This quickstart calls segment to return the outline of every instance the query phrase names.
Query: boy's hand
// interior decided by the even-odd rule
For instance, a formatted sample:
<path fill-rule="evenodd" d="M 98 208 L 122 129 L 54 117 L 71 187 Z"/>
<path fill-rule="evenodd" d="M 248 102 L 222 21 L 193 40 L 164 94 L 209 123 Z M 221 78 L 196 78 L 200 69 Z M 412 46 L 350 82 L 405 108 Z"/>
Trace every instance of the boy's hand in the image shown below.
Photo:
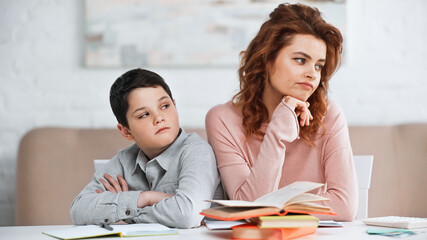
<path fill-rule="evenodd" d="M 166 198 L 172 197 L 175 195 L 161 192 L 149 191 L 144 191 L 146 192 L 141 192 L 138 198 L 137 205 L 138 209 L 147 206 L 151 206 L 157 203 Z M 119 173 L 117 176 L 117 180 L 115 179 L 110 175 L 106 173 L 104 177 L 107 181 L 103 180 L 105 179 L 100 179 L 101 184 L 102 183 L 106 190 L 111 192 L 116 193 L 123 191 L 129 191 L 127 182 L 125 180 Z M 94 190 L 98 193 L 102 193 L 103 191 L 99 189 Z"/>
<path fill-rule="evenodd" d="M 148 191 L 144 191 L 146 192 L 141 192 L 138 198 L 137 205 L 138 208 L 142 208 L 146 206 L 151 206 L 157 203 L 166 198 L 172 197 L 175 195 L 162 192 Z"/>
<path fill-rule="evenodd" d="M 104 177 L 107 181 L 103 180 L 105 179 L 100 179 L 101 184 L 102 183 L 106 190 L 111 192 L 116 193 L 123 191 L 129 191 L 127 182 L 126 182 L 124 178 L 119 174 L 117 176 L 118 181 L 115 179 L 110 175 L 106 173 L 105 172 Z M 102 193 L 103 191 L 98 189 L 94 190 L 98 193 Z"/>

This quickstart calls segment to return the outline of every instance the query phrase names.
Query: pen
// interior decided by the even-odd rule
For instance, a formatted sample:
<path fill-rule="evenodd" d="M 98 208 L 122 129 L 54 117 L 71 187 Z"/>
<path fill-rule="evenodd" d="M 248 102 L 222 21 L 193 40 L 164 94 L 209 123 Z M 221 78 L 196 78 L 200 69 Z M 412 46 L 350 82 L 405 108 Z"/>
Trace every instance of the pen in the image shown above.
<path fill-rule="evenodd" d="M 98 225 L 102 228 L 106 229 L 110 231 L 113 231 L 113 229 L 109 224 L 105 223 L 101 223 Z"/>

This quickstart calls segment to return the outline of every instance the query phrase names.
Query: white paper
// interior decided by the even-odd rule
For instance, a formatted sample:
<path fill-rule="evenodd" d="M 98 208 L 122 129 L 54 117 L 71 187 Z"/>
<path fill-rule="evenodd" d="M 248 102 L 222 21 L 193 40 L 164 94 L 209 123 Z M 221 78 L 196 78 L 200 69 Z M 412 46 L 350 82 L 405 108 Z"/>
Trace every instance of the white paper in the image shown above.
<path fill-rule="evenodd" d="M 240 225 L 246 223 L 246 221 L 216 221 L 204 220 L 204 223 L 209 230 L 226 230 L 231 229 L 232 226 Z"/>

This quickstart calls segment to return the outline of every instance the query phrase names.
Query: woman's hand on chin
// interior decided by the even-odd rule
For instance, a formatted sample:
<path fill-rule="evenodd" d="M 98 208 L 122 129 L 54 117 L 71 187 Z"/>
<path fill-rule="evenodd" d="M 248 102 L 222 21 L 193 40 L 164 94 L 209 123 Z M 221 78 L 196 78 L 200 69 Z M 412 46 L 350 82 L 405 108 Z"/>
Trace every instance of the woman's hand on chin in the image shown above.
<path fill-rule="evenodd" d="M 309 102 L 302 101 L 290 96 L 283 96 L 283 101 L 289 105 L 294 111 L 299 119 L 300 123 L 300 127 L 309 126 L 310 122 L 313 118 L 313 117 L 309 109 L 310 104 L 309 103 Z"/>

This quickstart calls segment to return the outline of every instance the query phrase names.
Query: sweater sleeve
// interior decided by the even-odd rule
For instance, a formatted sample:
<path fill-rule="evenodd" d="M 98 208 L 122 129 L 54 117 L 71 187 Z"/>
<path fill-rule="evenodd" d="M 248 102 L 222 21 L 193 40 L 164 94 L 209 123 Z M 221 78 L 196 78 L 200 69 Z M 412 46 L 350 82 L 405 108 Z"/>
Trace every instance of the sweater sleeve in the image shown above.
<path fill-rule="evenodd" d="M 357 179 L 353 159 L 353 155 L 350 142 L 347 124 L 344 115 L 339 107 L 334 103 L 332 103 L 334 112 L 338 110 L 337 114 L 330 114 L 334 117 L 332 127 L 325 143 L 323 155 L 322 164 L 324 167 L 324 173 L 326 185 L 326 192 L 319 194 L 330 199 L 325 204 L 332 207 L 337 216 L 332 217 L 334 220 L 347 221 L 351 221 L 355 219 L 358 202 L 358 192 Z M 325 218 L 325 216 L 318 216 L 321 218 Z"/>
<path fill-rule="evenodd" d="M 217 108 L 209 111 L 206 118 L 206 128 L 209 142 L 212 146 L 214 150 L 218 164 L 222 183 L 230 199 L 243 200 L 247 200 L 252 201 L 263 195 L 278 189 L 279 183 L 282 173 L 282 169 L 285 158 L 286 148 L 284 143 L 293 141 L 299 136 L 299 131 L 298 120 L 294 112 L 286 103 L 282 101 L 275 110 L 271 120 L 267 128 L 257 156 L 255 160 L 251 162 L 247 153 L 248 149 L 244 149 L 242 142 L 246 140 L 236 137 L 238 131 L 242 131 L 241 122 L 228 120 L 233 115 L 222 112 Z M 230 125 L 230 122 L 235 122 L 235 124 Z"/>

